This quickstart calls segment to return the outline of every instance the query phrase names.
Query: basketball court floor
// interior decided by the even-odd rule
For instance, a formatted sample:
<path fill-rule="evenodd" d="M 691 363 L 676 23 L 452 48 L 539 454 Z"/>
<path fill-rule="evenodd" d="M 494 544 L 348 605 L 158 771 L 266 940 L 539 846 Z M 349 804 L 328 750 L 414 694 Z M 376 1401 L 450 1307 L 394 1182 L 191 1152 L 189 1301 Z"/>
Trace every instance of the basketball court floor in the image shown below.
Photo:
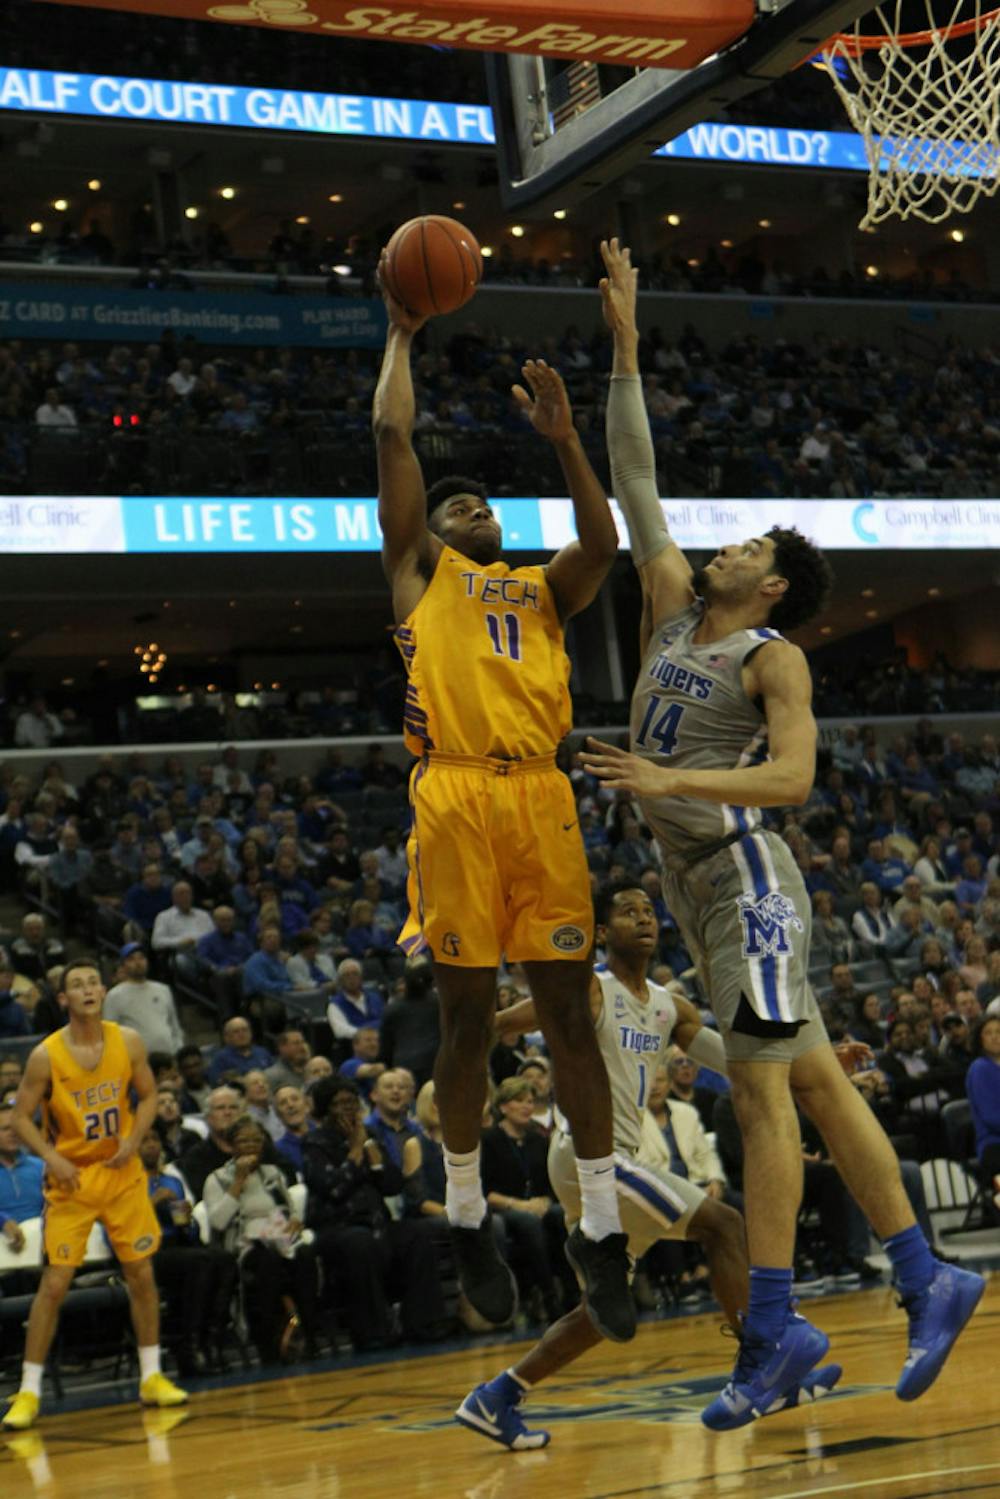
<path fill-rule="evenodd" d="M 0 1439 L 0 1486 L 4 1495 L 83 1496 L 87 1499 L 233 1499 L 268 1494 L 277 1499 L 422 1499 L 626 1499 L 631 1496 L 696 1499 L 741 1495 L 749 1499 L 802 1499 L 819 1494 L 924 1499 L 947 1495 L 1000 1496 L 1000 1277 L 994 1272 L 983 1301 L 953 1358 L 928 1396 L 907 1406 L 892 1393 L 904 1356 L 904 1318 L 889 1287 L 810 1300 L 807 1314 L 827 1331 L 844 1374 L 839 1390 L 819 1403 L 719 1436 L 702 1428 L 698 1412 L 729 1375 L 735 1344 L 720 1334 L 718 1312 L 645 1323 L 630 1346 L 603 1345 L 555 1380 L 532 1403 L 533 1414 L 553 1435 L 545 1450 L 511 1454 L 462 1429 L 452 1419 L 453 1408 L 471 1386 L 511 1363 L 525 1345 L 505 1343 L 347 1367 L 342 1363 L 288 1378 L 196 1392 L 185 1412 L 143 1412 L 133 1403 L 44 1417 L 34 1433 Z"/>

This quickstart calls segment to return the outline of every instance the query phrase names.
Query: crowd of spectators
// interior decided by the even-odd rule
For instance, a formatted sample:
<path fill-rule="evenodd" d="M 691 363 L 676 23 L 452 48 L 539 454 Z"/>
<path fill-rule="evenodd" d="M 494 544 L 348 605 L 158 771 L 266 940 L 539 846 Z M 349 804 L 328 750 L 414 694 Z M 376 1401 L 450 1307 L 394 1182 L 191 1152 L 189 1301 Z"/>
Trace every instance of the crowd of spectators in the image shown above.
<path fill-rule="evenodd" d="M 52 763 L 37 777 L 0 771 L 0 866 L 6 887 L 29 907 L 0 955 L 0 1037 L 21 1040 L 59 1027 L 59 969 L 72 948 L 99 949 L 108 987 L 104 1015 L 136 1027 L 148 1048 L 159 1091 L 158 1121 L 142 1152 L 166 1238 L 160 1254 L 173 1348 L 186 1374 L 225 1364 L 239 1337 L 254 1344 L 263 1362 L 447 1336 L 462 1317 L 444 1225 L 444 1169 L 431 1074 L 440 1031 L 432 968 L 424 955 L 406 960 L 396 943 L 404 911 L 406 806 L 402 772 L 374 748 L 359 766 L 331 750 L 312 776 L 280 774 L 280 754 L 249 768 L 234 746 L 188 773 L 173 756 L 154 767 L 139 753 L 102 763 L 77 787 Z M 1000 753 L 991 734 L 971 742 L 924 719 L 885 746 L 868 730 L 847 728 L 821 754 L 815 790 L 805 806 L 765 814 L 793 852 L 814 903 L 809 969 L 831 1034 L 867 1042 L 876 1058 L 852 1079 L 894 1139 L 917 1215 L 928 1222 L 918 1163 L 932 1157 L 977 1155 L 985 1189 L 1000 1166 Z M 540 1033 L 499 1041 L 491 1056 L 492 1098 L 484 1126 L 483 1181 L 498 1237 L 515 1270 L 529 1317 L 550 1320 L 577 1294 L 561 1250 L 566 1229 L 545 1170 L 545 1140 L 553 1125 L 552 1077 Z M 653 899 L 661 934 L 650 977 L 682 988 L 708 1013 L 695 970 L 660 890 L 658 850 L 628 793 L 611 794 L 568 761 L 597 904 L 609 890 L 636 881 Z M 739 1206 L 742 1152 L 724 1081 L 672 1055 L 649 1093 L 649 1154 Z M 871 1279 L 868 1227 L 848 1201 L 822 1141 L 805 1131 L 807 1199 L 820 1219 L 799 1245 L 799 1288 Z M 15 1145 L 3 1109 L 20 1071 L 12 1054 L 0 1062 L 0 1211 L 3 1233 L 16 1252 L 41 1176 Z M 642 1265 L 636 1291 L 645 1306 L 706 1295 L 706 1273 L 696 1248 L 659 1246 Z M 498 1011 L 529 992 L 516 964 L 499 974 Z M 956 1139 L 947 1106 L 967 1097 L 971 1111 Z M 191 1033 L 209 1025 L 215 1041 L 197 1045 Z"/>
<path fill-rule="evenodd" d="M 700 494 L 739 497 L 993 496 L 1000 437 L 1000 354 L 989 344 L 971 346 L 950 339 L 932 359 L 920 359 L 819 333 L 791 340 L 739 335 L 713 347 L 689 322 L 672 338 L 655 325 L 643 337 L 640 358 L 663 495 Z M 286 493 L 295 468 L 296 493 L 373 493 L 374 457 L 368 434 L 379 352 L 272 349 L 208 351 L 168 333 L 155 345 L 96 347 L 15 342 L 0 346 L 0 485 L 11 491 L 79 492 L 81 463 L 90 467 L 91 492 L 232 493 Z M 602 333 L 586 334 L 577 325 L 532 343 L 501 329 L 470 322 L 452 336 L 443 353 L 418 348 L 413 364 L 418 417 L 414 436 L 429 478 L 464 467 L 486 474 L 495 494 L 561 493 L 566 483 L 553 458 L 530 435 L 509 392 L 526 357 L 544 357 L 566 376 L 580 434 L 599 471 L 606 470 L 604 414 L 611 347 Z"/>

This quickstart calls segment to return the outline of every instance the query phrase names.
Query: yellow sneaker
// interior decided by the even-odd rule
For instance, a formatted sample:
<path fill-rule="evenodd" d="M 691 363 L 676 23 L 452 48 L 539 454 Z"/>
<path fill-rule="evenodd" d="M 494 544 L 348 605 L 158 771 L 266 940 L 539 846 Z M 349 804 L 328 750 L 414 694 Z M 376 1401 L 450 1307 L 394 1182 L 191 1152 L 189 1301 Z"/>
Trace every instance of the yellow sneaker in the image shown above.
<path fill-rule="evenodd" d="M 141 1384 L 139 1398 L 143 1405 L 163 1408 L 183 1405 L 188 1401 L 189 1395 L 160 1372 L 148 1376 Z"/>
<path fill-rule="evenodd" d="M 26 1430 L 32 1426 L 37 1419 L 40 1402 L 39 1397 L 29 1391 L 22 1391 L 13 1397 L 2 1419 L 2 1425 L 8 1430 Z"/>

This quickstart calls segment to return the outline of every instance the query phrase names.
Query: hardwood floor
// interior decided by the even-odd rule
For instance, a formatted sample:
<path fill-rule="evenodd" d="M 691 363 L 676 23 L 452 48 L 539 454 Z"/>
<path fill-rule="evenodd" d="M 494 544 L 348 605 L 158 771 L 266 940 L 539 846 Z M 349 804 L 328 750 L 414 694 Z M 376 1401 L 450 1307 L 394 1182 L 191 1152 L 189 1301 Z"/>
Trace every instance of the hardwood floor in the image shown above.
<path fill-rule="evenodd" d="M 858 1495 L 860 1499 L 924 1499 L 951 1494 L 1000 1499 L 1000 1278 L 994 1274 L 980 1308 L 934 1388 L 916 1404 L 902 1405 L 892 1393 L 904 1354 L 904 1321 L 888 1288 L 809 1301 L 803 1310 L 832 1336 L 831 1356 L 845 1367 L 840 1389 L 819 1403 L 719 1436 L 702 1428 L 698 1413 L 730 1371 L 734 1344 L 720 1335 L 718 1314 L 644 1324 L 630 1346 L 603 1345 L 538 1392 L 528 1407 L 530 1423 L 549 1427 L 553 1442 L 543 1451 L 511 1454 L 462 1429 L 452 1419 L 453 1409 L 471 1386 L 512 1363 L 523 1345 L 486 1346 L 196 1393 L 186 1412 L 142 1412 L 132 1403 L 44 1416 L 35 1432 L 0 1440 L 0 1479 L 4 1495 L 80 1496 L 86 1499 L 242 1499 L 263 1494 L 288 1499 L 588 1499 L 662 1496 L 666 1499 L 802 1499 L 816 1495 Z"/>

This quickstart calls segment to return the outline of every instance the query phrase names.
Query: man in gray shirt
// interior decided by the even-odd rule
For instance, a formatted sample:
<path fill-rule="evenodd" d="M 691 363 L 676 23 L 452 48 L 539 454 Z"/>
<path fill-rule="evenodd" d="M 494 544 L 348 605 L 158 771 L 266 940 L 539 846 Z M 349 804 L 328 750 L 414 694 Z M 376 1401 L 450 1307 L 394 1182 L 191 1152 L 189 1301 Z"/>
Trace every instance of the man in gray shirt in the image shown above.
<path fill-rule="evenodd" d="M 178 1018 L 172 993 L 166 984 L 148 980 L 148 961 L 141 945 L 133 942 L 123 946 L 119 953 L 124 979 L 109 990 L 104 1006 L 104 1018 L 130 1026 L 138 1032 L 148 1052 L 164 1052 L 174 1056 L 186 1040 Z"/>
<path fill-rule="evenodd" d="M 305 1088 L 305 1068 L 311 1056 L 311 1048 L 300 1030 L 290 1029 L 278 1034 L 277 1041 L 278 1060 L 263 1072 L 273 1093 L 280 1087 L 288 1085 Z"/>

